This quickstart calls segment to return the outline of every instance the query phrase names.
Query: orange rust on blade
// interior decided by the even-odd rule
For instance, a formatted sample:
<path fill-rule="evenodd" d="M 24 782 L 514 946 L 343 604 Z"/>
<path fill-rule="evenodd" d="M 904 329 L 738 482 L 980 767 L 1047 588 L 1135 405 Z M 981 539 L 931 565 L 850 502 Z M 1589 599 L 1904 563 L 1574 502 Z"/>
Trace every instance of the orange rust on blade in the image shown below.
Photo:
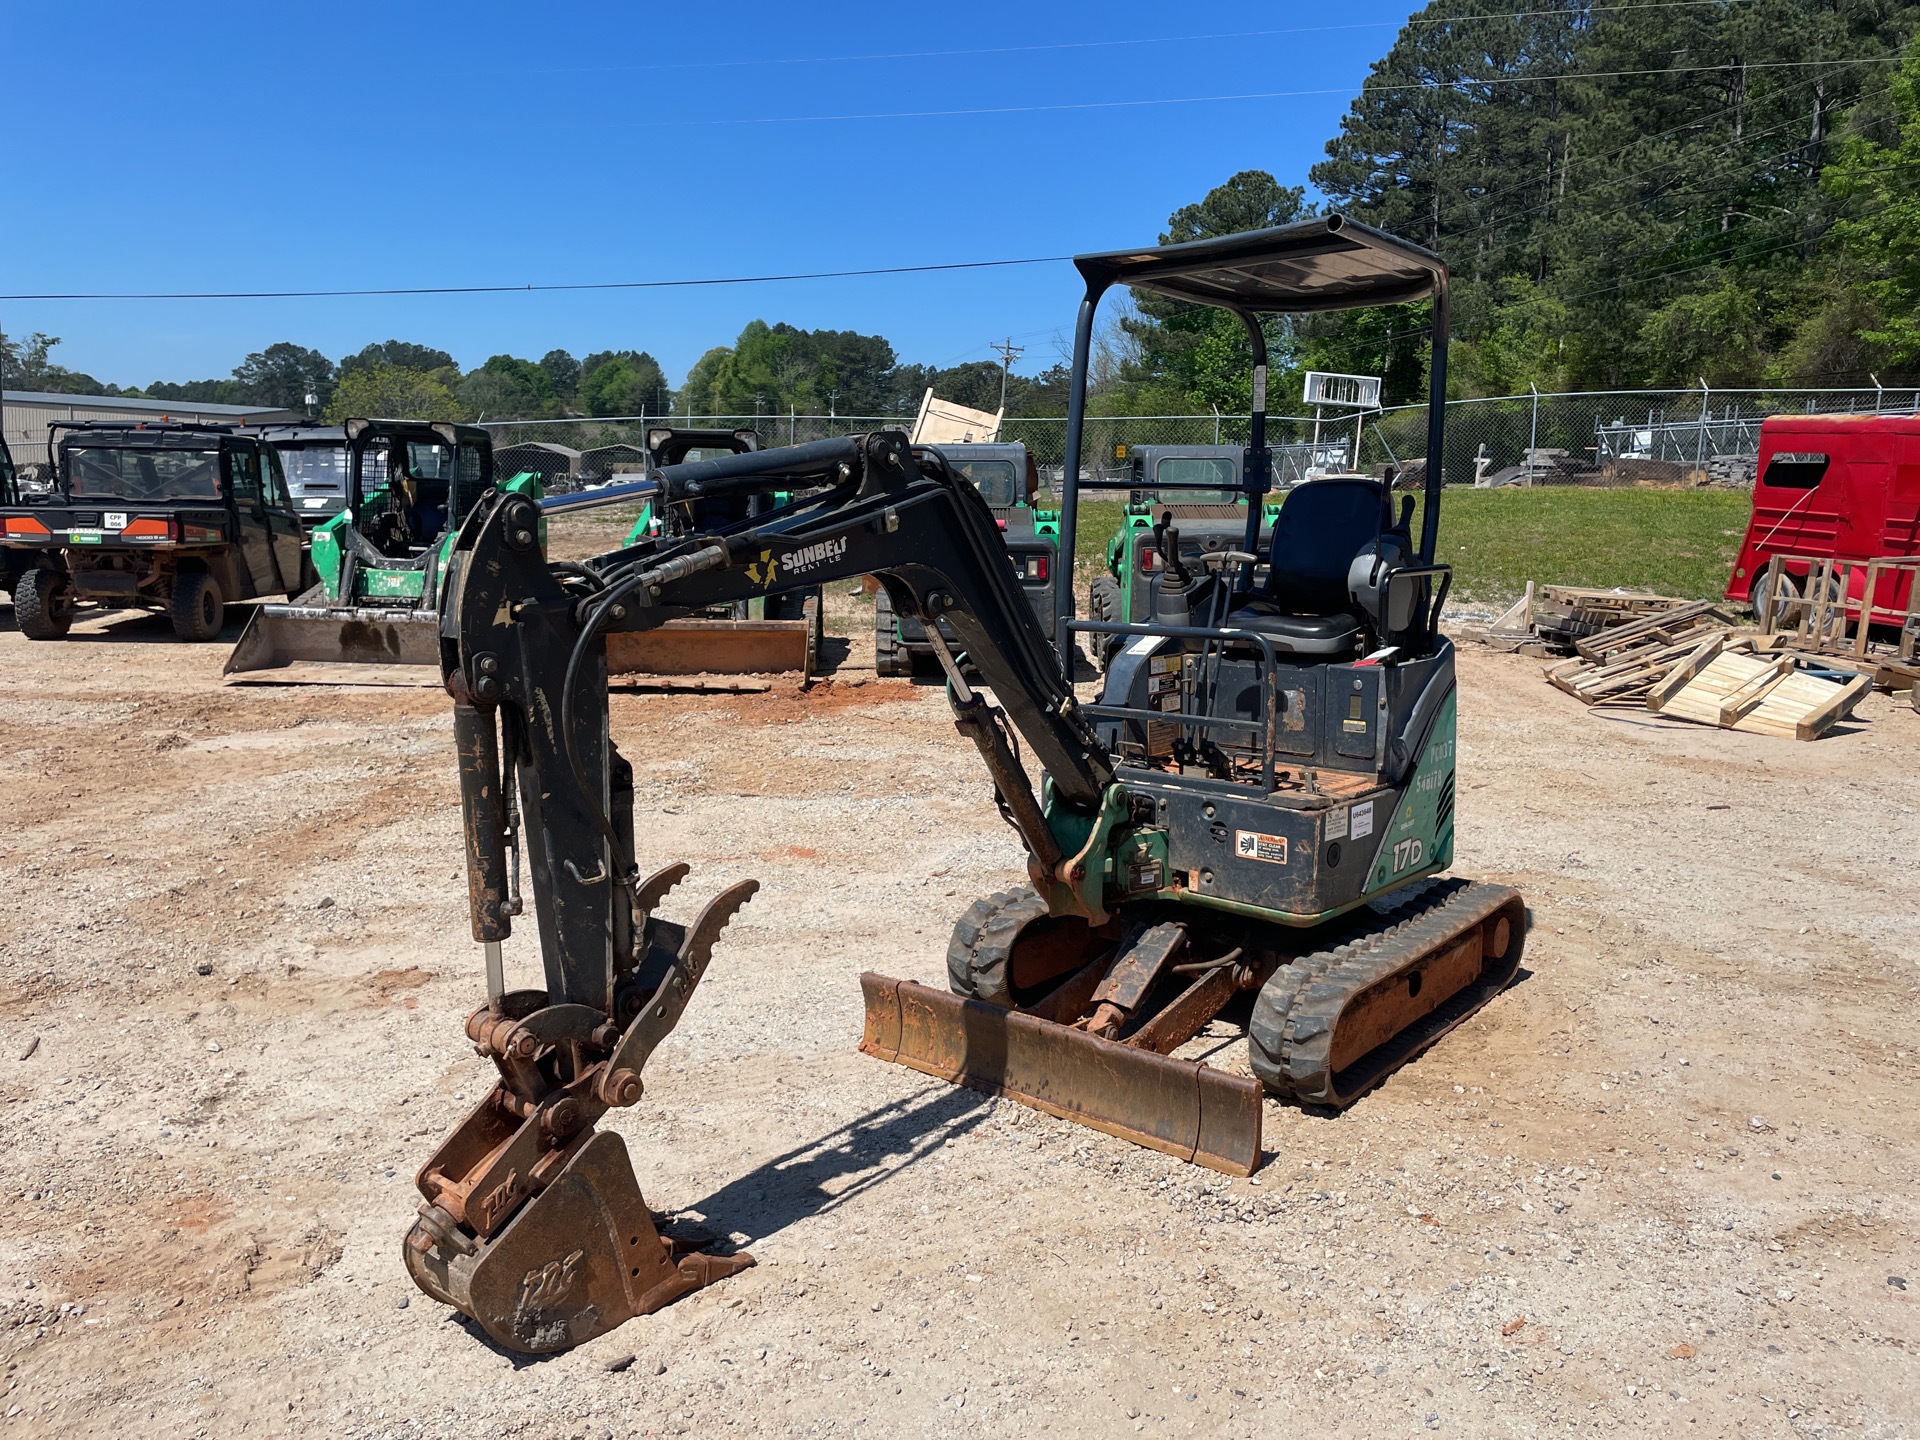
<path fill-rule="evenodd" d="M 605 638 L 609 674 L 695 675 L 707 673 L 742 674 L 771 674 L 806 671 L 808 642 L 807 622 L 800 620 L 720 620 L 680 619 L 646 631 L 612 632 Z"/>
<path fill-rule="evenodd" d="M 1008 1097 L 1048 1113 L 1228 1174 L 1251 1175 L 1260 1165 L 1261 1089 L 1256 1080 L 1120 1044 L 1021 1012 L 1006 1010 L 910 982 L 868 973 L 860 977 L 866 1006 L 862 1052 L 989 1094 Z"/>
<path fill-rule="evenodd" d="M 1353 998 L 1341 1012 L 1331 1052 L 1333 1070 L 1337 1073 L 1430 1014 L 1479 979 L 1483 968 L 1483 941 L 1478 927 L 1444 951 L 1377 983 Z"/>

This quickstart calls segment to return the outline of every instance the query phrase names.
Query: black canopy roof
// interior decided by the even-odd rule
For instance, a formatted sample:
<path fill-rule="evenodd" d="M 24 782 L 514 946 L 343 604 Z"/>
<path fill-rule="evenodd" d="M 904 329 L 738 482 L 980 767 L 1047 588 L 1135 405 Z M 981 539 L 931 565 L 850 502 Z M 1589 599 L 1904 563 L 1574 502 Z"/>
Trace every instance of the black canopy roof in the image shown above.
<path fill-rule="evenodd" d="M 1153 290 L 1184 301 L 1255 313 L 1305 313 L 1401 303 L 1424 298 L 1445 284 L 1446 268 L 1439 255 L 1336 213 L 1281 227 L 1179 244 L 1078 256 L 1075 260 L 1091 291 L 1118 284 Z"/>

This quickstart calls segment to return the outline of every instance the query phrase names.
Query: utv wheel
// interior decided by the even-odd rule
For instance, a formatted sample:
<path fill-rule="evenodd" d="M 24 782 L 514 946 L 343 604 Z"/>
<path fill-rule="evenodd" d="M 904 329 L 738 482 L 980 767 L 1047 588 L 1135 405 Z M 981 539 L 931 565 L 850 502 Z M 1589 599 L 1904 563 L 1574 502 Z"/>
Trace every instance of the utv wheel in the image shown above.
<path fill-rule="evenodd" d="M 896 678 L 911 676 L 911 657 L 899 643 L 895 613 L 886 591 L 882 588 L 875 596 L 875 665 L 877 677 Z"/>
<path fill-rule="evenodd" d="M 1098 576 L 1092 583 L 1089 598 L 1089 619 L 1104 623 L 1116 623 L 1121 611 L 1121 591 L 1118 582 L 1112 576 Z M 1089 636 L 1100 668 L 1104 671 L 1119 647 L 1116 642 L 1120 637 L 1108 635 Z"/>
<path fill-rule="evenodd" d="M 13 599 L 16 621 L 21 632 L 30 640 L 51 640 L 65 637 L 70 629 L 74 607 L 66 577 L 53 570 L 38 566 L 22 573 L 14 584 Z"/>
<path fill-rule="evenodd" d="M 224 620 L 224 598 L 216 580 L 209 574 L 194 572 L 178 576 L 174 583 L 170 607 L 170 618 L 176 634 L 183 640 L 198 642 L 212 641 L 219 636 Z"/>

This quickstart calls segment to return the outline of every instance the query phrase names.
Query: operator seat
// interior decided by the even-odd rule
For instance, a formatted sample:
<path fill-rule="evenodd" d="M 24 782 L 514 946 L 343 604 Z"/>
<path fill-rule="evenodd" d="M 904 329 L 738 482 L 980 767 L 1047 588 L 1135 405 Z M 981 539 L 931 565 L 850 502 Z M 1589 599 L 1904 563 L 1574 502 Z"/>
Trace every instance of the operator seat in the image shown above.
<path fill-rule="evenodd" d="M 1354 649 L 1361 626 L 1350 591 L 1349 574 L 1356 556 L 1374 549 L 1392 524 L 1390 496 L 1384 484 L 1362 476 L 1310 480 L 1289 491 L 1273 526 L 1267 579 L 1263 591 L 1229 614 L 1226 624 L 1255 631 L 1268 638 L 1276 653 L 1328 659 L 1345 655 Z"/>

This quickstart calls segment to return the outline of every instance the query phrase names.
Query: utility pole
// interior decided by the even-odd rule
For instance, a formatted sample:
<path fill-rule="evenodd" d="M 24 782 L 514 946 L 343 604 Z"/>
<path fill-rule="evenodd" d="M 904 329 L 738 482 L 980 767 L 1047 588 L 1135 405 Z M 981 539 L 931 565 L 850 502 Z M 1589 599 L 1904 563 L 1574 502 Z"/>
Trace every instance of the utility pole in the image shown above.
<path fill-rule="evenodd" d="M 1010 335 L 1005 341 L 988 347 L 1000 353 L 1003 363 L 1003 373 L 999 409 L 1004 413 L 1006 406 L 1006 397 L 1012 361 L 1024 353 L 1024 347 L 1012 345 Z"/>

